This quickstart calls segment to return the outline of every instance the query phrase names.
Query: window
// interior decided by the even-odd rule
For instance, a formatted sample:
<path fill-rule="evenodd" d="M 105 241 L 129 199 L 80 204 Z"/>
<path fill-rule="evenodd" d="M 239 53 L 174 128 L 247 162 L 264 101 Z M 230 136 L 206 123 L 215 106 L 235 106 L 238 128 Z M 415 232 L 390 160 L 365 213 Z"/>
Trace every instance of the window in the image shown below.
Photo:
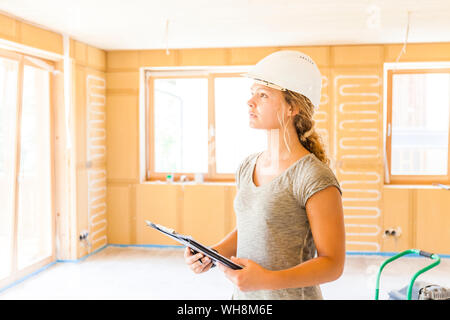
<path fill-rule="evenodd" d="M 450 69 L 419 69 L 417 70 L 388 70 L 388 87 L 387 136 L 386 140 L 389 174 L 391 183 L 450 183 L 449 160 L 450 89 Z"/>
<path fill-rule="evenodd" d="M 53 64 L 47 61 L 7 51 L 0 50 L 0 204 L 0 274 L 0 285 L 13 281 L 19 277 L 54 260 L 54 217 L 52 191 L 53 171 L 52 163 L 53 155 L 52 146 L 51 89 Z"/>
<path fill-rule="evenodd" d="M 248 109 L 247 102 L 250 97 L 250 87 L 254 81 L 239 75 L 246 71 L 244 67 L 241 70 L 222 68 L 221 69 L 175 70 L 150 70 L 146 72 L 147 96 L 147 149 L 147 180 L 165 180 L 166 175 L 173 174 L 176 181 L 182 175 L 186 175 L 191 181 L 197 173 L 203 174 L 205 181 L 234 181 L 234 175 L 240 161 L 249 154 L 263 149 L 267 141 L 263 131 L 251 129 L 248 124 Z"/>

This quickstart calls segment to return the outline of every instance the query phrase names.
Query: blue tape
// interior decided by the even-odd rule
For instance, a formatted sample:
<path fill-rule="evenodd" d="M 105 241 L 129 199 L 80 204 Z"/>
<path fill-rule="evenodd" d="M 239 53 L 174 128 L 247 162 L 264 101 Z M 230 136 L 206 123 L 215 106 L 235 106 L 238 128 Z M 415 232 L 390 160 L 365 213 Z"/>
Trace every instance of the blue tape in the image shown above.
<path fill-rule="evenodd" d="M 6 290 L 14 286 L 19 284 L 24 281 L 30 278 L 47 269 L 57 263 L 55 262 L 51 262 L 43 267 L 25 276 L 6 286 L 2 288 L 0 288 L 0 294 Z"/>
<path fill-rule="evenodd" d="M 361 256 L 380 256 L 391 257 L 396 255 L 401 252 L 362 252 L 352 251 L 348 251 L 347 250 L 346 255 L 352 256 L 350 255 Z M 441 258 L 450 258 L 450 255 L 435 253 Z M 404 256 L 407 257 L 412 257 L 423 258 L 422 256 L 416 255 L 411 255 L 409 256 Z"/>
<path fill-rule="evenodd" d="M 101 251 L 107 247 L 109 245 L 106 245 L 94 251 L 89 254 L 84 256 L 79 259 L 75 260 L 60 260 L 58 259 L 33 272 L 28 275 L 27 275 L 0 289 L 0 294 L 6 290 L 10 288 L 19 284 L 29 278 L 43 271 L 56 264 L 57 263 L 77 263 L 83 261 L 92 255 L 97 253 Z"/>
<path fill-rule="evenodd" d="M 57 259 L 56 262 L 59 263 L 77 263 L 83 261 L 89 257 L 105 249 L 109 245 L 106 245 L 102 247 L 80 258 L 75 260 L 61 260 Z"/>

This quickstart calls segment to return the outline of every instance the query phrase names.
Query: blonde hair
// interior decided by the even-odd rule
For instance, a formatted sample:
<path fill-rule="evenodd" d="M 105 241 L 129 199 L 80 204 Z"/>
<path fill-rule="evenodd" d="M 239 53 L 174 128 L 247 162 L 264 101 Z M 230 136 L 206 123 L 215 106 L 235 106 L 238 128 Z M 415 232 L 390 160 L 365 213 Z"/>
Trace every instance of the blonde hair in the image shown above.
<path fill-rule="evenodd" d="M 313 120 L 314 110 L 314 106 L 308 98 L 298 93 L 287 90 L 282 92 L 285 100 L 290 107 L 298 109 L 299 113 L 294 116 L 293 121 L 300 143 L 310 152 L 314 154 L 318 159 L 328 165 L 330 162 L 326 154 L 325 149 L 320 136 L 318 134 L 315 129 L 315 121 Z"/>

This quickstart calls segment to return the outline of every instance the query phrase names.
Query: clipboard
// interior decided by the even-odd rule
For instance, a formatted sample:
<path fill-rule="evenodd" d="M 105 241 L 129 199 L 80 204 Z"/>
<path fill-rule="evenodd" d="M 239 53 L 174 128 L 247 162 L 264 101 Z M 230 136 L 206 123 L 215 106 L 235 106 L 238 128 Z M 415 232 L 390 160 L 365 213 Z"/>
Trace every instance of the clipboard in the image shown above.
<path fill-rule="evenodd" d="M 207 247 L 194 240 L 191 236 L 184 235 L 176 233 L 174 230 L 152 222 L 145 219 L 146 224 L 150 227 L 160 232 L 182 244 L 190 248 L 193 254 L 200 252 L 211 259 L 214 264 L 218 262 L 230 268 L 235 270 L 242 269 L 242 267 L 236 264 L 227 258 L 221 255 L 214 250 Z"/>

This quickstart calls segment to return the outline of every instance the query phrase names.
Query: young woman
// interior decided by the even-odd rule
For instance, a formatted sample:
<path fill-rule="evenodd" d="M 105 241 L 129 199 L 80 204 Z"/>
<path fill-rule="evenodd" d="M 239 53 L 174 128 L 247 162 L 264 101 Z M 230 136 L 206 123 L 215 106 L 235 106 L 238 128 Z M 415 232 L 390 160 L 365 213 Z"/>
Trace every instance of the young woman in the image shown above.
<path fill-rule="evenodd" d="M 236 228 L 212 248 L 244 268 L 240 270 L 233 270 L 219 264 L 219 268 L 235 286 L 233 299 L 322 299 L 320 284 L 336 280 L 342 274 L 345 258 L 345 236 L 340 185 L 331 169 L 322 144 L 314 126 L 313 114 L 320 101 L 321 75 L 316 65 L 308 55 L 295 51 L 278 51 L 261 60 L 247 75 L 256 81 L 251 88 L 251 99 L 247 102 L 250 116 L 249 124 L 252 128 L 266 130 L 268 150 L 251 154 L 241 162 L 236 173 L 237 193 L 234 203 L 236 215 Z M 195 273 L 203 273 L 211 268 L 211 261 L 201 254 L 192 255 L 186 248 L 185 261 Z"/>

